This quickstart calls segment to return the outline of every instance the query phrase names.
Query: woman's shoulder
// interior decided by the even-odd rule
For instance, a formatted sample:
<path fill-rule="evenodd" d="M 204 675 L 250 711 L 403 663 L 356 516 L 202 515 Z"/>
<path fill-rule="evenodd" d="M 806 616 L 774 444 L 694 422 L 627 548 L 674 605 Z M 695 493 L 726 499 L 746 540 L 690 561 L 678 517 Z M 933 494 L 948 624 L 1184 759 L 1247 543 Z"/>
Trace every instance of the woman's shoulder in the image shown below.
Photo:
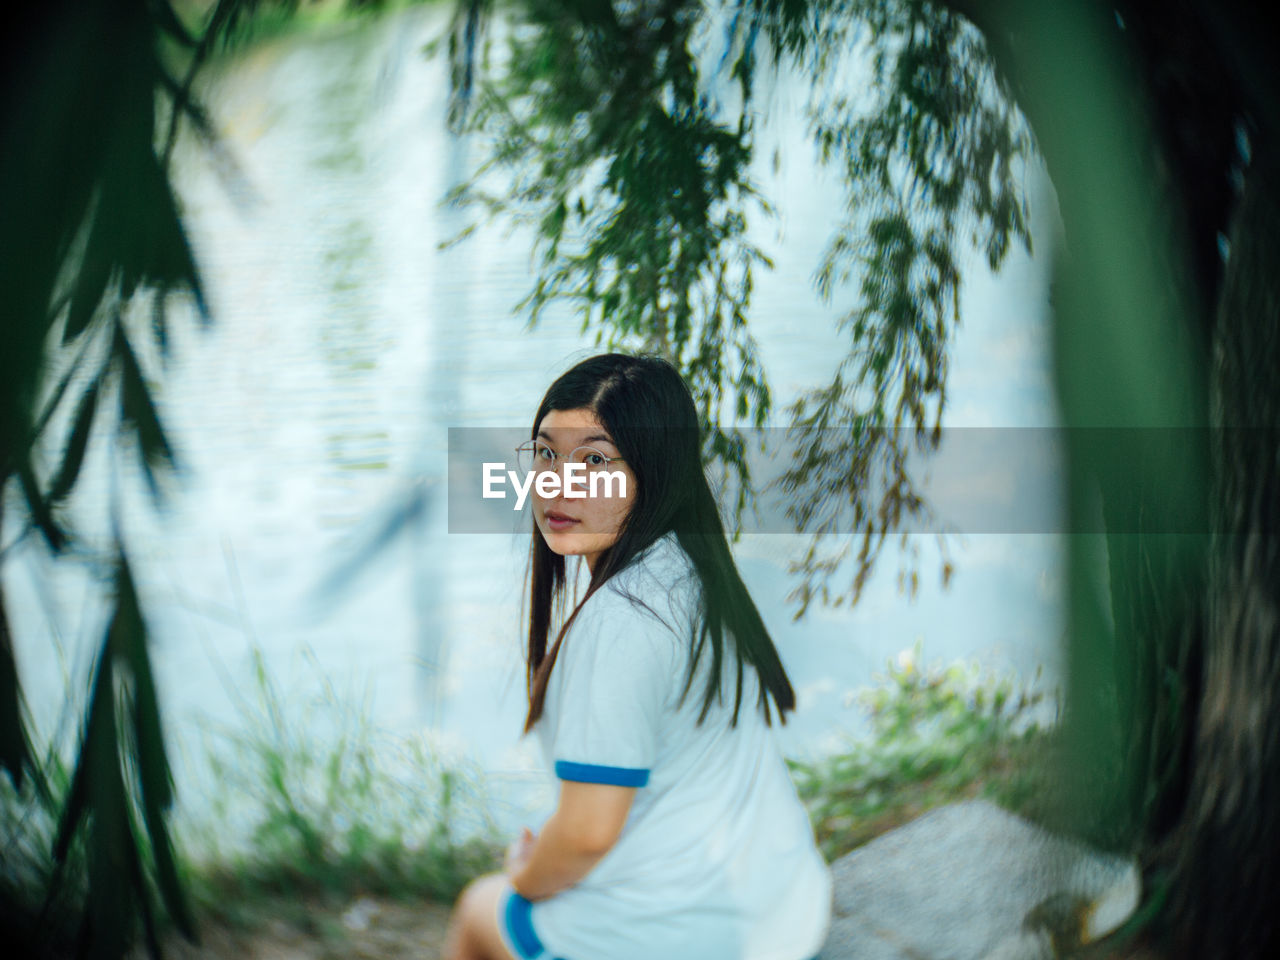
<path fill-rule="evenodd" d="M 697 577 L 692 562 L 681 546 L 675 532 L 669 532 L 656 540 L 637 555 L 632 562 L 614 576 L 613 581 L 620 586 L 658 586 L 668 589 L 682 585 L 686 580 Z"/>
<path fill-rule="evenodd" d="M 691 562 L 672 533 L 658 539 L 587 599 L 579 612 L 578 620 L 594 621 L 607 617 L 615 630 L 632 623 L 638 628 L 648 625 L 665 627 L 664 632 L 683 638 L 688 636 L 693 619 L 699 615 L 701 595 L 700 582 Z"/>
<path fill-rule="evenodd" d="M 668 599 L 679 601 L 684 615 L 692 611 L 682 609 L 697 600 L 701 594 L 701 585 L 692 562 L 672 532 L 661 537 L 648 547 L 607 583 L 601 592 L 608 591 L 614 595 L 647 603 Z"/>

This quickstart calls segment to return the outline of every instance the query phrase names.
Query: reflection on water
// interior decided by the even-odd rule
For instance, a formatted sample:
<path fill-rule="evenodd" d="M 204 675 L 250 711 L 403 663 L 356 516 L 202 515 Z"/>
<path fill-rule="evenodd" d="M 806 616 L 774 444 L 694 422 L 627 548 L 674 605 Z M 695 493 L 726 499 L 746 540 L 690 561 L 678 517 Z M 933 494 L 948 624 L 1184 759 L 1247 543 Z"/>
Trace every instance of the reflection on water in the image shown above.
<path fill-rule="evenodd" d="M 445 490 L 449 426 L 526 427 L 543 389 L 565 366 L 595 349 L 574 318 L 551 310 L 534 332 L 511 312 L 531 281 L 527 235 L 490 227 L 451 249 L 438 247 L 468 223 L 464 214 L 438 204 L 473 164 L 472 147 L 444 134 L 446 72 L 418 52 L 442 25 L 436 11 L 416 9 L 317 35 L 274 41 L 207 75 L 203 93 L 245 181 L 229 184 L 213 157 L 188 141 L 179 148 L 175 174 L 215 316 L 211 331 L 176 321 L 173 360 L 160 376 L 164 415 L 187 469 L 162 512 L 131 489 L 124 527 L 150 626 L 184 805 L 201 804 L 200 730 L 241 723 L 255 647 L 289 703 L 303 711 L 325 697 L 367 699 L 374 723 L 404 735 L 430 728 L 437 746 L 474 759 L 489 772 L 508 828 L 548 801 L 532 744 L 517 738 L 524 710 L 518 613 L 527 537 L 448 533 Z M 785 561 L 804 541 L 763 534 L 745 537 L 734 549 L 799 692 L 801 709 L 783 733 L 787 750 L 819 753 L 859 720 L 845 699 L 891 656 L 922 637 L 925 658 L 979 655 L 1029 675 L 1039 663 L 1054 669 L 1062 577 L 1052 537 L 973 537 L 951 547 L 959 570 L 948 593 L 934 587 L 927 546 L 921 598 L 912 605 L 897 593 L 892 553 L 855 610 L 818 610 L 792 623 Z M 775 111 L 761 129 L 759 182 L 779 203 L 779 218 L 752 226 L 778 270 L 759 279 L 752 322 L 775 388 L 776 408 L 830 374 L 839 350 L 832 312 L 812 295 L 810 276 L 838 208 L 832 178 L 810 165 L 797 85 L 783 77 L 769 99 Z M 1050 424 L 1043 278 L 1035 264 L 1013 257 L 998 285 L 978 269 L 962 304 L 966 322 L 952 362 L 952 412 L 971 425 Z M 5 566 L 20 665 L 39 730 L 67 723 L 65 690 L 82 690 L 103 624 L 100 573 L 91 564 L 51 563 L 32 543 Z M 106 436 L 97 436 L 74 509 L 81 530 L 104 531 L 110 495 Z M 767 168 L 774 142 L 789 145 L 779 169 Z M 990 375 L 993 350 L 1009 374 L 996 383 Z"/>

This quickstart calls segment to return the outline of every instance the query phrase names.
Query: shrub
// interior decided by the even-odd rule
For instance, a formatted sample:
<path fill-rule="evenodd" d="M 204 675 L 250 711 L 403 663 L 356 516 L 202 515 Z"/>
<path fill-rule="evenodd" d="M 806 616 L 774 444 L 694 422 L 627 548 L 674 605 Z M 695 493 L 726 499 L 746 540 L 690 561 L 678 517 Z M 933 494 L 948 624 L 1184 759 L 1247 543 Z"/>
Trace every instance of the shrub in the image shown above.
<path fill-rule="evenodd" d="M 982 794 L 1016 812 L 1035 817 L 1047 767 L 1041 760 L 1053 728 L 1046 720 L 1046 693 L 1017 687 L 1009 677 L 983 677 L 975 664 L 919 667 L 919 646 L 891 662 L 879 685 L 860 692 L 858 702 L 869 713 L 869 736 L 849 740 L 845 748 L 816 762 L 788 761 L 799 792 L 808 807 L 820 847 L 830 860 L 942 803 Z"/>

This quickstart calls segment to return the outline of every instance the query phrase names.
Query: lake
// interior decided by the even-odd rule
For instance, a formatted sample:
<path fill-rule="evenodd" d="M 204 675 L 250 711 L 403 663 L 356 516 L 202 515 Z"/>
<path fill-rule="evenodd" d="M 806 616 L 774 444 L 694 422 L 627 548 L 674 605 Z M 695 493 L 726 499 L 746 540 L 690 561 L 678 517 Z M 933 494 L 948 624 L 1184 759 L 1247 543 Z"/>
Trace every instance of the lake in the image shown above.
<path fill-rule="evenodd" d="M 117 511 L 144 604 L 184 811 L 197 819 L 219 789 L 204 752 L 256 722 L 255 650 L 277 690 L 288 723 L 323 741 L 360 716 L 391 737 L 414 737 L 484 773 L 499 824 L 507 830 L 545 810 L 551 795 L 532 742 L 518 737 L 524 711 L 519 614 L 527 536 L 448 533 L 445 484 L 449 427 L 525 428 L 543 391 L 558 372 L 597 349 L 573 315 L 553 309 L 533 331 L 513 310 L 533 277 L 528 233 L 487 224 L 458 246 L 440 249 L 474 214 L 441 205 L 444 194 L 476 167 L 483 148 L 445 133 L 446 73 L 421 47 L 443 27 L 440 12 L 420 8 L 267 42 L 207 70 L 202 89 L 223 141 L 224 157 L 186 139 L 179 145 L 174 175 L 214 316 L 208 329 L 176 310 L 170 360 L 146 357 L 181 466 L 157 508 L 140 482 L 133 452 L 98 430 L 70 511 L 85 548 L 55 561 L 32 539 L 7 554 L 3 570 L 22 680 L 40 736 L 71 743 L 103 625 L 112 512 Z M 762 532 L 744 536 L 734 551 L 799 694 L 799 709 L 781 734 L 788 753 L 812 757 L 833 749 L 864 723 L 851 695 L 917 642 L 924 662 L 972 658 L 996 671 L 1057 683 L 1064 583 L 1060 538 L 1050 533 L 971 533 L 947 542 L 957 573 L 943 590 L 934 536 L 919 533 L 921 589 L 913 600 L 898 590 L 899 553 L 890 545 L 856 608 L 815 609 L 794 622 L 786 564 L 807 538 Z M 777 207 L 777 217 L 752 220 L 751 236 L 777 264 L 758 278 L 751 318 L 780 413 L 802 390 L 825 383 L 843 349 L 834 321 L 852 294 L 825 305 L 815 295 L 811 277 L 843 203 L 835 175 L 817 164 L 806 137 L 802 85 L 784 74 L 763 100 L 757 180 Z M 1015 252 L 994 277 L 979 254 L 970 255 L 951 363 L 947 427 L 1045 429 L 1058 423 L 1050 373 L 1046 268 L 1056 220 L 1051 189 L 1040 170 L 1029 170 L 1037 259 Z M 1033 489 L 995 466 L 991 481 L 1053 513 L 1060 493 L 1051 481 Z"/>

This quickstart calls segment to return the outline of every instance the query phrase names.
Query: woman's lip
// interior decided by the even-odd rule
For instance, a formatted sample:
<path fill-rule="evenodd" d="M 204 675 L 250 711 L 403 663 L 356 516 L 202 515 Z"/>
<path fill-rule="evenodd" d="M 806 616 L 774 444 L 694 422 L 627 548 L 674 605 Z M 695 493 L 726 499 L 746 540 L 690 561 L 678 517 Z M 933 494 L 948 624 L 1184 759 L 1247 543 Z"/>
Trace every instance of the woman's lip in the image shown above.
<path fill-rule="evenodd" d="M 561 514 L 553 512 L 549 512 L 544 515 L 547 522 L 554 526 L 566 526 L 570 524 L 578 522 L 577 519 Z"/>

